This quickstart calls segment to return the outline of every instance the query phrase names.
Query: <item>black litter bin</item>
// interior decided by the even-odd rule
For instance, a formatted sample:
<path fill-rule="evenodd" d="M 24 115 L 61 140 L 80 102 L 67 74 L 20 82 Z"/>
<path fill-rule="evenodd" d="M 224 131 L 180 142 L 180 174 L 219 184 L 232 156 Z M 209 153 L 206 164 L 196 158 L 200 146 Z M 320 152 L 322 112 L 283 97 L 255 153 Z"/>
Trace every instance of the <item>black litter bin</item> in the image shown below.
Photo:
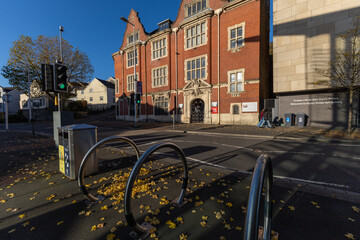
<path fill-rule="evenodd" d="M 297 126 L 302 126 L 300 127 L 306 126 L 306 117 L 305 113 L 298 113 L 296 114 L 297 120 Z"/>
<path fill-rule="evenodd" d="M 292 113 L 285 113 L 285 126 L 289 127 L 290 126 L 294 126 L 295 124 L 295 115 Z"/>

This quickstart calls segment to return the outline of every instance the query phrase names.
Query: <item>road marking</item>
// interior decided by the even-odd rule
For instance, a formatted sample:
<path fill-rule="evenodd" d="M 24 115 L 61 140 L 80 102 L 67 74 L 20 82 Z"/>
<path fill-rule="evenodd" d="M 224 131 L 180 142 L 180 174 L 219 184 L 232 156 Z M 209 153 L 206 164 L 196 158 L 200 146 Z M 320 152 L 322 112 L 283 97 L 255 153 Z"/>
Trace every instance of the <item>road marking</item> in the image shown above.
<path fill-rule="evenodd" d="M 349 147 L 360 146 L 360 143 L 347 143 L 341 142 L 337 143 L 325 142 L 327 141 L 331 141 L 332 139 L 321 138 L 317 139 L 312 139 L 309 137 L 284 137 L 274 136 L 252 135 L 241 134 L 225 133 L 204 132 L 198 131 L 192 131 L 190 130 L 185 132 L 188 134 L 200 135 L 207 136 L 219 137 L 236 138 L 243 138 L 245 137 L 249 139 L 259 139 L 284 142 L 289 142 L 289 140 L 297 142 L 303 142 L 320 145 L 333 146 L 344 146 Z M 184 130 L 166 130 L 167 132 L 184 133 Z M 334 139 L 335 141 L 337 140 L 341 141 L 341 139 Z"/>
<path fill-rule="evenodd" d="M 331 183 L 316 181 L 309 180 L 296 178 L 282 176 L 274 175 L 273 178 L 276 179 L 289 180 L 296 183 L 301 183 L 312 184 L 330 187 L 346 188 L 349 189 L 350 187 L 346 185 L 341 184 Z M 186 157 L 188 160 L 210 166 L 224 169 L 229 170 L 235 171 L 244 174 L 251 175 L 254 173 L 252 172 L 228 167 L 216 164 L 211 163 L 201 160 L 190 157 Z"/>
<path fill-rule="evenodd" d="M 331 154 L 308 152 L 293 151 L 275 150 L 264 150 L 253 148 L 239 146 L 212 142 L 201 142 L 204 143 L 209 144 L 220 145 L 226 147 L 232 148 L 249 150 L 249 151 L 261 153 L 269 153 L 288 154 L 299 154 L 306 155 L 330 157 L 347 158 L 347 159 L 360 160 L 360 157 L 356 157 L 348 156 L 343 155 Z M 198 141 L 187 141 L 176 139 L 166 139 L 166 141 L 180 142 L 184 142 L 188 143 L 191 142 L 198 143 Z"/>

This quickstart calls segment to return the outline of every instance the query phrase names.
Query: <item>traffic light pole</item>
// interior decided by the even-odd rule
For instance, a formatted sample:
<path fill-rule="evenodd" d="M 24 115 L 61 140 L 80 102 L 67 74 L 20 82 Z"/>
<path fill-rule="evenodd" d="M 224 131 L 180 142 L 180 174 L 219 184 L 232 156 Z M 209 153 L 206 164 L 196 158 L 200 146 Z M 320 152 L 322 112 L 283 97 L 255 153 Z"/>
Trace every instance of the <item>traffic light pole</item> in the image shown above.
<path fill-rule="evenodd" d="M 64 30 L 62 26 L 59 26 L 60 38 L 60 61 L 62 64 L 63 60 L 62 44 L 62 33 Z M 58 93 L 58 111 L 61 112 L 61 93 Z"/>

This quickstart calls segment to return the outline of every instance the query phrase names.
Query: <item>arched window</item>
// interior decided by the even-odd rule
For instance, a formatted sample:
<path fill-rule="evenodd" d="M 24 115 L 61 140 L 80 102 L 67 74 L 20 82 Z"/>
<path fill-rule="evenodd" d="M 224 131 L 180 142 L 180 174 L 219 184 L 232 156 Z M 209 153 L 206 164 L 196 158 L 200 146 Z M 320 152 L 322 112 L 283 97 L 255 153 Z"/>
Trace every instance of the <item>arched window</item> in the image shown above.
<path fill-rule="evenodd" d="M 233 105 L 233 114 L 239 114 L 239 105 Z"/>

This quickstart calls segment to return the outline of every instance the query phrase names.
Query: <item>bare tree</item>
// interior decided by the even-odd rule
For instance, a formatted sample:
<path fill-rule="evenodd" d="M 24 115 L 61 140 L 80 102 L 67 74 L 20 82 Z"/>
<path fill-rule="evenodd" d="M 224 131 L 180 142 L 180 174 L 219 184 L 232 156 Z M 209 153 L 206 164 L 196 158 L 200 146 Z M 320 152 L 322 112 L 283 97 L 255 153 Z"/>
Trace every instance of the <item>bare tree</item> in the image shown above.
<path fill-rule="evenodd" d="M 10 55 L 6 65 L 2 67 L 1 72 L 2 75 L 9 80 L 9 84 L 26 92 L 28 88 L 28 76 L 33 82 L 33 88 L 39 89 L 41 81 L 41 64 L 43 63 L 48 64 L 53 63 L 60 58 L 59 43 L 59 39 L 56 37 L 38 36 L 35 40 L 28 36 L 21 35 L 17 41 L 15 41 L 10 49 Z M 87 54 L 74 47 L 67 41 L 62 39 L 63 61 L 67 66 L 68 70 L 68 77 L 69 81 L 80 82 L 88 82 L 92 76 L 94 71 Z M 41 91 L 34 91 L 30 94 L 35 97 L 42 94 Z"/>
<path fill-rule="evenodd" d="M 335 51 L 333 59 L 327 63 L 325 67 L 315 68 L 315 72 L 326 78 L 317 81 L 313 84 L 320 85 L 324 85 L 335 89 L 344 90 L 349 93 L 349 100 L 348 115 L 347 130 L 349 134 L 352 128 L 353 114 L 353 102 L 355 94 L 359 92 L 360 88 L 360 16 L 358 16 L 353 18 L 351 28 L 343 34 L 339 36 L 343 47 L 338 47 Z"/>

